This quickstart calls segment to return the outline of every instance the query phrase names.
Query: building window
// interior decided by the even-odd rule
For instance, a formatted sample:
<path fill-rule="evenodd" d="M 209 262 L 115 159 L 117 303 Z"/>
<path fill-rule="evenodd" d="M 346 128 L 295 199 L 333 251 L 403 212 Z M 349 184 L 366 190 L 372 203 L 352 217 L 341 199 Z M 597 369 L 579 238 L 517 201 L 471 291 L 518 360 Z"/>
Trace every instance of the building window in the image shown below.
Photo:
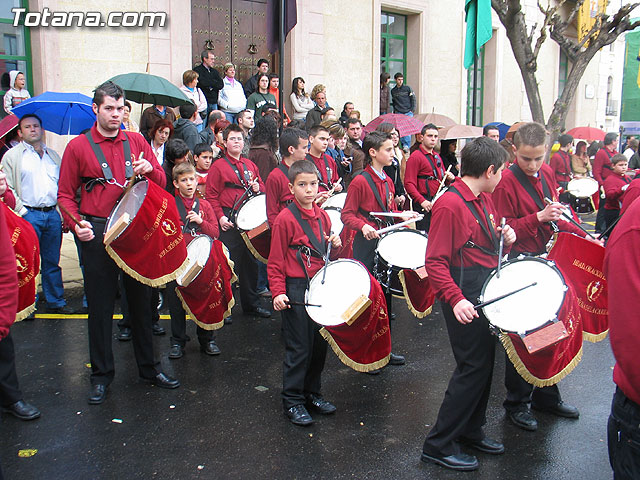
<path fill-rule="evenodd" d="M 483 126 L 483 121 L 484 77 L 484 63 L 485 49 L 483 45 L 477 61 L 476 87 L 474 92 L 473 76 L 474 69 L 472 65 L 467 71 L 467 108 L 466 121 L 467 125 Z M 473 122 L 473 96 L 475 92 L 476 106 L 475 122 Z"/>
<path fill-rule="evenodd" d="M 9 88 L 9 71 L 14 70 L 18 70 L 22 72 L 26 75 L 27 83 L 27 89 L 33 93 L 33 87 L 30 38 L 28 29 L 21 25 L 14 28 L 12 8 L 19 7 L 28 8 L 28 0 L 10 0 L 3 2 L 0 6 L 0 95 L 4 95 Z M 0 111 L 0 116 L 5 116 L 3 107 Z"/>
<path fill-rule="evenodd" d="M 394 13 L 382 12 L 381 17 L 381 51 L 380 49 L 381 72 L 388 72 L 391 76 L 391 85 L 395 84 L 394 79 L 394 75 L 399 72 L 406 78 L 406 47 L 407 43 L 406 24 L 406 16 Z"/>
<path fill-rule="evenodd" d="M 567 80 L 569 67 L 568 58 L 564 52 L 564 51 L 560 50 L 559 66 L 558 83 L 558 96 L 562 95 Z"/>

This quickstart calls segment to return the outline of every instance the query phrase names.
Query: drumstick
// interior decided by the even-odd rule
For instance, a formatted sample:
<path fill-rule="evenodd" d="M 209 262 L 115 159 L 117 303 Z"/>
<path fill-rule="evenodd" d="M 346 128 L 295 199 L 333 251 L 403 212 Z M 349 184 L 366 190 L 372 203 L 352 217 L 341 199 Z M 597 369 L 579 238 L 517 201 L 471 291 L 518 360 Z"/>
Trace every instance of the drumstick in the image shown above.
<path fill-rule="evenodd" d="M 329 240 L 328 245 L 325 260 L 325 262 L 323 274 L 321 282 L 322 285 L 324 285 L 326 276 L 327 269 L 329 261 L 332 244 Z"/>
<path fill-rule="evenodd" d="M 592 238 L 592 239 L 597 240 L 592 234 L 585 229 L 578 223 L 569 215 L 566 212 L 562 211 L 561 214 L 563 217 L 577 227 L 587 235 Z M 543 198 L 547 204 L 552 204 L 555 202 L 551 201 L 548 197 Z"/>
<path fill-rule="evenodd" d="M 78 226 L 81 228 L 89 228 L 83 225 L 82 225 L 81 221 L 76 218 L 65 206 L 59 203 L 58 204 L 59 208 Z"/>
<path fill-rule="evenodd" d="M 474 306 L 474 309 L 478 310 L 479 309 L 492 304 L 503 299 L 513 295 L 526 289 L 537 285 L 537 281 L 532 283 L 505 294 L 499 296 L 485 302 L 480 303 Z"/>
<path fill-rule="evenodd" d="M 418 216 L 400 223 L 396 224 L 375 231 L 379 235 L 380 235 L 388 232 L 394 230 L 401 228 L 407 225 L 411 224 L 424 218 L 424 215 L 420 214 Z"/>
<path fill-rule="evenodd" d="M 305 303 L 303 302 L 287 301 L 285 302 L 287 305 L 294 306 L 301 306 L 318 307 L 322 307 L 322 305 Z"/>
<path fill-rule="evenodd" d="M 342 179 L 341 177 L 340 177 L 337 182 L 333 185 L 331 189 L 327 191 L 328 195 L 327 199 L 333 195 L 334 191 L 336 186 L 341 183 Z M 320 198 L 316 198 L 315 201 L 315 203 L 320 203 L 318 202 L 322 199 Z"/>
<path fill-rule="evenodd" d="M 408 214 L 414 213 L 418 215 L 421 215 L 417 213 L 419 212 L 406 211 L 402 211 L 404 212 L 370 212 L 370 215 L 375 216 L 397 217 L 403 217 L 407 215 Z"/>
<path fill-rule="evenodd" d="M 603 238 L 608 237 L 612 230 L 618 222 L 622 217 L 622 215 L 619 215 L 617 219 L 608 227 L 607 228 L 604 232 L 600 234 L 600 238 Z"/>
<path fill-rule="evenodd" d="M 449 165 L 436 192 L 436 193 L 433 198 L 434 198 L 439 194 L 445 183 L 447 176 L 447 175 L 450 171 L 452 167 L 452 165 Z"/>
<path fill-rule="evenodd" d="M 496 277 L 498 278 L 500 277 L 500 273 L 503 254 L 504 242 L 504 229 L 506 222 L 506 218 L 502 216 L 501 223 L 501 229 L 499 246 L 499 250 L 498 254 L 499 258 L 499 262 L 497 268 Z"/>

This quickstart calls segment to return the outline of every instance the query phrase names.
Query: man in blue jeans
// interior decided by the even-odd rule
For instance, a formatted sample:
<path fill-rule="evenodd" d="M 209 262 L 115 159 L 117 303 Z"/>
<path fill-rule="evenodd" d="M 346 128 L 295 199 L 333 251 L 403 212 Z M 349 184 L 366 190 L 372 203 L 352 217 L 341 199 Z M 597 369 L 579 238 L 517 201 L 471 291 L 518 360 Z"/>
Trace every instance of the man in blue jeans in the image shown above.
<path fill-rule="evenodd" d="M 43 143 L 43 131 L 40 118 L 33 114 L 26 114 L 19 120 L 18 133 L 21 143 L 7 152 L 3 159 L 4 169 L 7 175 L 7 183 L 14 192 L 16 199 L 16 211 L 33 226 L 38 236 L 40 246 L 42 285 L 48 313 L 74 313 L 65 303 L 61 269 L 59 265 L 62 240 L 62 225 L 60 215 L 56 209 L 59 173 L 61 160 L 58 154 Z"/>
<path fill-rule="evenodd" d="M 404 84 L 404 78 L 402 73 L 398 72 L 393 76 L 396 84 L 391 90 L 391 104 L 395 113 L 401 114 L 409 116 L 414 116 L 416 105 L 416 97 L 411 87 Z M 405 136 L 400 139 L 403 149 L 409 152 L 411 136 Z"/>

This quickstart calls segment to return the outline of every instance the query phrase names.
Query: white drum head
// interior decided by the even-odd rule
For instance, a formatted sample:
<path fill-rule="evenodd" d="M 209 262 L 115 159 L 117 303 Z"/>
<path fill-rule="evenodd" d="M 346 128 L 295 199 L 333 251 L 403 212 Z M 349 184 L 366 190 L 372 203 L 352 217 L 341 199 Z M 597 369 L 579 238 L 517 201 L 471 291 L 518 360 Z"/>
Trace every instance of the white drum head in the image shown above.
<path fill-rule="evenodd" d="M 320 305 L 320 307 L 306 306 L 307 313 L 316 323 L 326 326 L 333 326 L 345 323 L 341 317 L 360 295 L 369 296 L 371 286 L 368 271 L 359 263 L 350 259 L 341 259 L 329 263 L 326 272 L 325 284 L 321 284 L 324 268 L 318 271 L 311 280 L 309 287 L 305 295 L 305 303 Z"/>
<path fill-rule="evenodd" d="M 266 195 L 262 194 L 251 198 L 241 206 L 237 213 L 236 220 L 236 224 L 239 229 L 246 231 L 251 230 L 261 225 L 267 221 L 266 202 Z"/>
<path fill-rule="evenodd" d="M 325 201 L 322 205 L 322 209 L 332 208 L 336 208 L 343 209 L 345 204 L 347 194 L 343 192 L 333 195 Z"/>
<path fill-rule="evenodd" d="M 595 179 L 591 178 L 577 178 L 572 180 L 568 183 L 567 190 L 573 195 L 579 198 L 583 198 L 590 197 L 598 191 L 598 183 Z"/>
<path fill-rule="evenodd" d="M 377 252 L 389 265 L 403 269 L 416 269 L 425 265 L 425 259 L 428 240 L 426 236 L 415 230 L 405 229 L 403 230 L 393 231 L 385 235 L 378 241 Z"/>
<path fill-rule="evenodd" d="M 331 221 L 331 232 L 334 234 L 340 235 L 343 229 L 343 223 L 341 219 L 341 210 L 334 208 L 325 209 L 327 213 Z"/>
<path fill-rule="evenodd" d="M 537 285 L 528 288 L 483 308 L 483 312 L 491 324 L 505 331 L 520 334 L 524 334 L 541 326 L 550 321 L 555 319 L 563 303 L 567 288 L 562 275 L 552 262 L 532 257 L 528 257 L 504 263 L 501 269 L 500 278 L 497 278 L 495 269 L 491 274 L 484 285 L 480 301 L 484 302 L 537 281 Z"/>
<path fill-rule="evenodd" d="M 107 232 L 113 225 L 124 213 L 128 213 L 131 220 L 133 220 L 141 207 L 144 201 L 148 188 L 148 181 L 140 181 L 133 186 L 120 200 L 113 209 L 107 221 L 105 232 Z M 122 232 L 113 239 L 115 240 Z"/>
<path fill-rule="evenodd" d="M 210 254 L 212 243 L 212 239 L 206 235 L 197 235 L 187 246 L 187 258 L 188 262 L 187 266 L 183 271 L 176 279 L 178 285 L 183 285 L 183 281 L 185 276 L 193 266 L 194 264 L 198 263 L 203 266 L 205 266 Z M 193 278 L 197 278 L 197 276 Z"/>

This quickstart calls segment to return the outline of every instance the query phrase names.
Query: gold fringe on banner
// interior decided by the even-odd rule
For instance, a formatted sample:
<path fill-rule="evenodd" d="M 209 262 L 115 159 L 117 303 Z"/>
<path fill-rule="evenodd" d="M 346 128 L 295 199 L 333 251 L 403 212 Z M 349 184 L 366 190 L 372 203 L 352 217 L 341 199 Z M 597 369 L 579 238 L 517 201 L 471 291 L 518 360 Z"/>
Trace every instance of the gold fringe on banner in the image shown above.
<path fill-rule="evenodd" d="M 560 372 L 547 379 L 540 379 L 531 374 L 520 358 L 515 348 L 509 335 L 505 333 L 500 333 L 500 339 L 510 360 L 518 373 L 524 380 L 536 387 L 543 387 L 555 385 L 573 371 L 573 370 L 581 360 L 583 351 L 582 345 L 578 352 L 568 365 L 563 368 Z"/>
<path fill-rule="evenodd" d="M 218 330 L 224 326 L 224 321 L 227 317 L 231 315 L 231 310 L 235 304 L 235 299 L 232 297 L 227 310 L 225 311 L 221 320 L 213 324 L 205 324 L 198 320 L 189 307 L 182 296 L 177 287 L 175 291 L 183 306 L 190 319 L 200 327 L 206 330 Z"/>
<path fill-rule="evenodd" d="M 591 343 L 597 343 L 603 340 L 607 337 L 609 330 L 608 328 L 607 330 L 599 334 L 594 334 L 583 331 L 583 339 Z"/>
<path fill-rule="evenodd" d="M 370 364 L 363 364 L 355 362 L 346 355 L 338 345 L 331 335 L 325 328 L 321 328 L 320 333 L 329 344 L 334 352 L 342 363 L 358 372 L 370 372 L 381 368 L 387 365 L 389 361 L 390 354 L 380 360 Z"/>
<path fill-rule="evenodd" d="M 250 240 L 245 232 L 242 232 L 241 235 L 247 247 L 254 257 L 266 265 L 269 261 L 261 255 L 255 248 L 252 244 Z"/>
<path fill-rule="evenodd" d="M 16 314 L 15 322 L 18 322 L 24 320 L 37 310 L 35 300 L 34 303 Z"/>
<path fill-rule="evenodd" d="M 120 268 L 127 274 L 141 283 L 155 288 L 166 284 L 176 279 L 180 275 L 181 275 L 188 265 L 188 258 L 186 258 L 182 264 L 174 272 L 155 279 L 149 279 L 140 275 L 128 266 L 110 246 L 105 246 L 106 250 L 109 255 L 117 265 Z"/>
<path fill-rule="evenodd" d="M 420 319 L 425 317 L 429 315 L 432 311 L 433 304 L 426 310 L 422 312 L 415 308 L 410 299 L 407 288 L 406 283 L 404 272 L 402 269 L 399 273 L 399 277 L 402 287 L 404 295 L 404 299 L 405 299 L 408 307 L 412 314 L 413 314 Z"/>

